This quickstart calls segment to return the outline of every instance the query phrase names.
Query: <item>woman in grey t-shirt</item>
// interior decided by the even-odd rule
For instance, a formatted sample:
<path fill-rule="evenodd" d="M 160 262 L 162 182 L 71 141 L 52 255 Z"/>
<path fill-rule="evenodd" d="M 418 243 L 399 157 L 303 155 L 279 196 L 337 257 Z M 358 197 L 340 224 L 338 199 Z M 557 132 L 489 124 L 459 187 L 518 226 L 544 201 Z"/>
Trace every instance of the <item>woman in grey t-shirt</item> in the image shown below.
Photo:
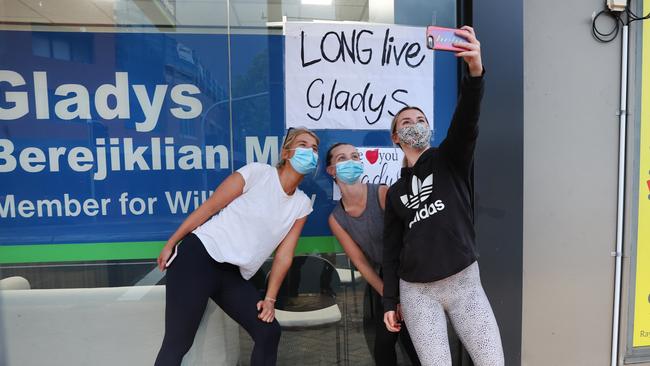
<path fill-rule="evenodd" d="M 341 192 L 341 201 L 335 207 L 328 221 L 332 231 L 353 263 L 367 281 L 371 296 L 371 313 L 376 329 L 374 349 L 374 358 L 377 365 L 397 365 L 395 345 L 399 338 L 413 365 L 420 365 L 414 348 L 404 326 L 399 334 L 388 331 L 383 322 L 383 308 L 381 302 L 383 291 L 383 281 L 381 277 L 381 269 L 383 246 L 383 220 L 385 199 L 388 187 L 383 185 L 361 183 L 359 178 L 363 172 L 363 166 L 358 151 L 354 146 L 344 143 L 338 143 L 331 146 L 326 155 L 327 173 L 333 177 Z"/>

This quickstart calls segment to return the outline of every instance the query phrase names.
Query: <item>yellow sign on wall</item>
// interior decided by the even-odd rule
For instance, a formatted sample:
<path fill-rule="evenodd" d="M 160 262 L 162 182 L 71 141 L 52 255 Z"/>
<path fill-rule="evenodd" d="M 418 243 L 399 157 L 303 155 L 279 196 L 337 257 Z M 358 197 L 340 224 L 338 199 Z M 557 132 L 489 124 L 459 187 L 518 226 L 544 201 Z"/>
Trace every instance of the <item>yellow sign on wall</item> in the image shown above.
<path fill-rule="evenodd" d="M 640 148 L 639 179 L 638 232 L 637 243 L 636 276 L 633 347 L 643 347 L 650 346 L 650 21 L 641 22 L 643 27 L 641 113 Z M 645 14 L 650 8 L 650 0 L 645 0 L 643 8 Z"/>

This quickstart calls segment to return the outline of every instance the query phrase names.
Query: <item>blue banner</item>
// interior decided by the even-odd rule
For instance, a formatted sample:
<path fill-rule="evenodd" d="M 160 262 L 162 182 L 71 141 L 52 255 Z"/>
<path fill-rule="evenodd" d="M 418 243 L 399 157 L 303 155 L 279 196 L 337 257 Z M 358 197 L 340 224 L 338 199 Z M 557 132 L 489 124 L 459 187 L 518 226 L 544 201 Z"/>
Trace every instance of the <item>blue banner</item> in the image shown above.
<path fill-rule="evenodd" d="M 283 37 L 270 35 L 230 35 L 230 52 L 227 35 L 197 34 L 79 33 L 2 31 L 0 35 L 0 236 L 0 245 L 97 243 L 165 240 L 188 214 L 207 198 L 220 182 L 235 170 L 250 161 L 272 162 L 276 158 L 285 131 L 284 106 Z M 452 55 L 436 57 L 435 115 L 436 145 L 444 137 L 456 100 L 456 61 Z M 316 175 L 308 177 L 301 187 L 314 201 L 314 209 L 302 236 L 331 236 L 326 220 L 333 206 L 331 181 L 321 164 Z M 322 142 L 320 160 L 324 161 L 327 147 L 338 140 L 362 146 L 392 146 L 388 131 L 363 131 L 317 130 Z"/>

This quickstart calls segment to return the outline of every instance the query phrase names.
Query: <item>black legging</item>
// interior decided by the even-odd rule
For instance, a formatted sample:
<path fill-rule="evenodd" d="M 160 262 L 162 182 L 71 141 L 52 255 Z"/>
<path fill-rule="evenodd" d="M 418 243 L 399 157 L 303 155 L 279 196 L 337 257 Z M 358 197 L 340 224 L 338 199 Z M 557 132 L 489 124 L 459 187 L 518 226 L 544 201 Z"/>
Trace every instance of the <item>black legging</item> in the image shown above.
<path fill-rule="evenodd" d="M 404 323 L 401 322 L 401 332 L 391 332 L 387 329 L 383 320 L 384 312 L 380 295 L 372 287 L 368 285 L 366 291 L 369 291 L 370 304 L 371 308 L 371 316 L 375 323 L 375 332 L 374 357 L 376 365 L 381 366 L 393 366 L 397 365 L 397 361 L 396 344 L 399 338 L 402 348 L 410 360 L 413 366 L 421 366 L 416 352 Z"/>
<path fill-rule="evenodd" d="M 251 366 L 265 365 L 272 366 L 276 364 L 277 353 L 281 330 L 278 322 L 266 323 L 258 319 L 257 303 L 261 298 L 253 284 L 241 277 L 238 267 L 225 263 L 219 263 L 212 259 L 199 239 L 193 234 L 189 234 L 183 239 L 176 258 L 167 270 L 165 322 L 165 335 L 155 363 L 155 366 L 180 365 L 185 354 L 191 347 L 209 298 L 215 301 L 225 313 L 242 326 L 253 337 L 254 345 L 251 357 Z"/>

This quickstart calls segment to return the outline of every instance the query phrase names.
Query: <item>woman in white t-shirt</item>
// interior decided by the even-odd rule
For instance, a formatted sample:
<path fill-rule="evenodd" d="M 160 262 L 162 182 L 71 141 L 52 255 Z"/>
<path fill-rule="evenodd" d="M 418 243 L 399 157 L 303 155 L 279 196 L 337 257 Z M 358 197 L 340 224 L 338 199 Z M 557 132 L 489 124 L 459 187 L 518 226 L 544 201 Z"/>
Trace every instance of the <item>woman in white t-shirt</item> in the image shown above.
<path fill-rule="evenodd" d="M 317 165 L 319 138 L 310 130 L 299 128 L 289 130 L 282 147 L 280 163 L 275 167 L 260 163 L 251 163 L 241 168 L 224 180 L 206 202 L 189 215 L 167 242 L 157 259 L 159 268 L 167 271 L 165 323 L 165 335 L 155 365 L 180 365 L 184 354 L 189 351 L 209 298 L 213 300 L 251 335 L 255 343 L 251 357 L 251 365 L 275 365 L 281 328 L 274 316 L 274 303 L 281 284 L 291 264 L 296 245 L 307 216 L 312 211 L 310 199 L 298 187 L 305 175 L 314 171 Z M 275 250 L 265 298 L 261 300 L 255 287 L 249 280 Z"/>

